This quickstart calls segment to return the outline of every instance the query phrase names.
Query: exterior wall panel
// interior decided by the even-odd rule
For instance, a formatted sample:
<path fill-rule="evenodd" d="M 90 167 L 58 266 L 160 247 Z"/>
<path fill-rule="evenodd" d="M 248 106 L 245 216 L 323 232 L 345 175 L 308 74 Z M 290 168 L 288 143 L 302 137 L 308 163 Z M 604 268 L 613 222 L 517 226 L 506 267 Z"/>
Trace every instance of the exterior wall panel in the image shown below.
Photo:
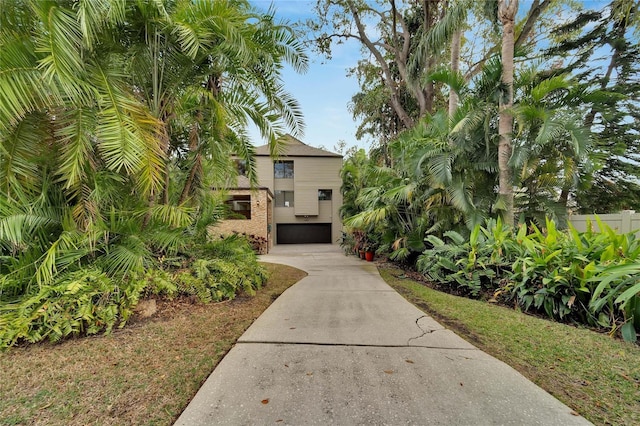
<path fill-rule="evenodd" d="M 258 186 L 270 188 L 273 193 L 274 186 L 274 177 L 273 162 L 270 157 L 256 157 L 256 168 L 258 179 Z"/>
<path fill-rule="evenodd" d="M 273 188 L 276 190 L 280 190 L 293 191 L 295 190 L 295 180 L 293 179 L 275 179 L 273 180 L 274 184 Z"/>
<path fill-rule="evenodd" d="M 294 189 L 296 201 L 295 206 L 295 216 L 318 216 L 318 190 L 315 185 L 306 183 L 300 183 L 297 181 Z"/>

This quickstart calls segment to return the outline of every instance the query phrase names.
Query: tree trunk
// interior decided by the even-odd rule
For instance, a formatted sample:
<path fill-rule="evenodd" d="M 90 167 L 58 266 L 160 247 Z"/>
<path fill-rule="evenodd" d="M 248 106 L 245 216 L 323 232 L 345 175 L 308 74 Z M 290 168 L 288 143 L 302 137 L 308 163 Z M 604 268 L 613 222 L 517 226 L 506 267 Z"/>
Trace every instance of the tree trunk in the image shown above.
<path fill-rule="evenodd" d="M 502 72 L 501 81 L 507 91 L 500 97 L 499 110 L 499 143 L 498 152 L 499 174 L 499 195 L 503 201 L 505 207 L 504 214 L 504 222 L 510 226 L 514 226 L 514 201 L 512 172 L 509 163 L 512 153 L 512 140 L 513 116 L 510 110 L 513 105 L 514 50 L 515 39 L 514 35 L 515 19 L 518 7 L 518 0 L 499 0 L 498 9 L 498 16 L 503 26 L 502 39 Z"/>
<path fill-rule="evenodd" d="M 161 148 L 165 156 L 165 167 L 164 186 L 161 195 L 161 203 L 165 205 L 169 205 L 170 178 L 170 140 L 169 133 L 167 128 L 168 124 L 168 117 L 163 116 L 163 121 L 162 132 L 160 136 L 161 144 Z"/>
<path fill-rule="evenodd" d="M 426 114 L 433 114 L 434 108 L 434 102 L 436 91 L 435 85 L 433 81 L 428 81 L 425 86 L 424 90 L 425 104 L 425 111 L 420 115 L 423 116 Z M 435 67 L 435 58 L 432 56 L 427 59 L 427 72 L 431 72 Z"/>
<path fill-rule="evenodd" d="M 201 155 L 199 149 L 199 122 L 202 118 L 201 113 L 198 113 L 196 122 L 191 126 L 189 137 L 189 151 L 194 155 L 193 164 L 189 172 L 179 199 L 178 204 L 180 205 L 185 201 L 192 191 L 193 184 L 196 178 L 201 172 Z"/>
<path fill-rule="evenodd" d="M 440 0 L 424 0 L 423 4 L 424 12 L 423 30 L 425 34 L 431 30 L 436 22 L 438 7 Z M 424 116 L 426 114 L 432 114 L 434 109 L 435 89 L 435 85 L 432 81 L 426 82 L 426 84 L 422 92 L 424 99 L 420 104 L 420 116 Z M 425 72 L 429 73 L 435 68 L 436 61 L 433 55 L 427 49 L 425 53 L 427 56 L 424 61 L 426 67 Z"/>
<path fill-rule="evenodd" d="M 540 3 L 540 0 L 534 0 L 528 13 L 527 18 L 518 37 L 515 41 L 515 47 L 521 46 L 526 40 L 530 34 L 534 27 L 535 23 L 539 18 L 543 11 L 548 8 L 552 1 L 553 0 L 545 0 Z"/>
<path fill-rule="evenodd" d="M 397 85 L 392 72 L 385 58 L 369 38 L 366 33 L 364 25 L 361 20 L 357 9 L 353 1 L 347 1 L 347 5 L 354 19 L 361 42 L 366 46 L 371 53 L 376 59 L 382 70 L 385 77 L 384 82 L 387 87 L 391 92 L 390 101 L 392 107 L 402 122 L 404 127 L 408 129 L 414 126 L 414 121 L 405 110 L 401 102 Z"/>
<path fill-rule="evenodd" d="M 459 71 L 460 46 L 461 44 L 461 30 L 458 30 L 453 33 L 451 44 L 451 68 L 452 74 L 457 75 Z M 454 115 L 457 109 L 458 99 L 458 93 L 451 87 L 449 95 L 448 111 L 450 119 Z"/>

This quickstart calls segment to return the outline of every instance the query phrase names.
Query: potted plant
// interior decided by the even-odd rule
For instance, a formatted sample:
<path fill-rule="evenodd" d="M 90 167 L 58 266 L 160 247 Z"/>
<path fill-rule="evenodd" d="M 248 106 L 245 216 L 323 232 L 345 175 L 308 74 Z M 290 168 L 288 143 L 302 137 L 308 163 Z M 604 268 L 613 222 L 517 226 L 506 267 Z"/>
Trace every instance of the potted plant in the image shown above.
<path fill-rule="evenodd" d="M 366 261 L 370 262 L 374 260 L 375 252 L 373 247 L 371 246 L 367 246 L 365 249 L 365 257 Z"/>
<path fill-rule="evenodd" d="M 362 259 L 366 258 L 365 257 L 365 252 L 366 240 L 364 232 L 359 230 L 353 230 L 354 243 L 354 253 Z"/>
<path fill-rule="evenodd" d="M 374 231 L 370 231 L 365 234 L 364 241 L 365 259 L 370 262 L 374 260 L 375 252 L 378 247 L 379 235 Z"/>

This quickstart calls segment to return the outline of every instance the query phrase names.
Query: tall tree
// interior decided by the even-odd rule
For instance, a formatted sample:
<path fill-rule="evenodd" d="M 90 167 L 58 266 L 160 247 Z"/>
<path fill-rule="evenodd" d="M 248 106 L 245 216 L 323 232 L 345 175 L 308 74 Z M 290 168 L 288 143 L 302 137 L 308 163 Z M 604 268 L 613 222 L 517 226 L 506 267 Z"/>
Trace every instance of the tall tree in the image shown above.
<path fill-rule="evenodd" d="M 640 96 L 640 87 L 638 80 L 640 65 L 640 45 L 637 40 L 640 33 L 639 1 L 634 0 L 614 0 L 598 10 L 585 10 L 557 29 L 556 34 L 563 36 L 546 53 L 555 64 L 550 73 L 573 73 L 580 82 L 581 94 L 576 100 L 574 107 L 583 111 L 585 126 L 591 130 L 595 141 L 592 157 L 596 168 L 581 171 L 581 188 L 563 187 L 559 202 L 587 213 L 598 212 L 615 212 L 621 209 L 640 209 L 640 187 L 637 182 L 640 170 L 637 164 L 640 147 L 637 136 L 638 122 L 640 118 L 637 101 Z M 570 204 L 570 195 L 576 199 Z"/>
<path fill-rule="evenodd" d="M 382 79 L 389 93 L 389 103 L 394 110 L 404 128 L 412 127 L 417 117 L 411 114 L 402 103 L 402 92 L 403 86 L 414 98 L 419 107 L 418 117 L 433 111 L 435 93 L 431 82 L 410 78 L 409 64 L 413 53 L 414 39 L 419 32 L 428 30 L 440 18 L 442 7 L 440 0 L 426 0 L 416 3 L 404 3 L 402 8 L 398 7 L 395 0 L 387 0 L 378 3 L 364 0 L 318 0 L 316 7 L 318 18 L 308 24 L 317 34 L 316 40 L 320 50 L 330 55 L 331 44 L 334 39 L 344 40 L 351 39 L 357 40 L 375 60 L 381 71 Z M 422 51 L 423 57 L 420 62 L 431 71 L 435 65 L 432 52 Z M 372 33 L 371 28 L 377 29 Z"/>
<path fill-rule="evenodd" d="M 265 13 L 256 14 L 247 1 L 232 2 L 219 0 L 214 2 L 182 2 L 166 4 L 149 2 L 131 5 L 132 15 L 140 18 L 130 23 L 132 36 L 129 42 L 132 46 L 130 60 L 134 85 L 141 88 L 149 108 L 162 122 L 165 130 L 163 146 L 169 159 L 165 173 L 165 186 L 161 202 L 169 204 L 170 185 L 182 187 L 174 190 L 178 204 L 182 204 L 202 187 L 206 163 L 203 159 L 214 154 L 228 156 L 221 149 L 233 150 L 248 163 L 249 178 L 255 179 L 251 156 L 252 146 L 244 131 L 247 122 L 253 122 L 263 135 L 274 147 L 280 135 L 285 132 L 301 134 L 303 125 L 300 108 L 296 100 L 284 90 L 281 75 L 281 65 L 286 62 L 299 72 L 306 70 L 308 59 L 300 43 L 286 22 L 278 22 L 273 7 Z M 185 173 L 174 182 L 169 179 L 176 167 Z"/>

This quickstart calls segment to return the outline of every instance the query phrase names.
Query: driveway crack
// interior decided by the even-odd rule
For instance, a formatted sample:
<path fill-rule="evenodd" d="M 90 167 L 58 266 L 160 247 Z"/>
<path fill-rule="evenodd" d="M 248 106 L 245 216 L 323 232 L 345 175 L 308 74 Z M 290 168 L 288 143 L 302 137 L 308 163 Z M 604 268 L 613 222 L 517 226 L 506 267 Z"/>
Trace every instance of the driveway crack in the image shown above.
<path fill-rule="evenodd" d="M 428 334 L 430 334 L 437 330 L 433 329 L 428 329 L 426 330 L 422 328 L 420 324 L 420 320 L 428 317 L 427 315 L 423 315 L 419 317 L 418 317 L 415 322 L 417 327 L 422 333 L 418 336 L 410 338 L 407 342 L 407 346 L 411 346 L 411 342 L 414 340 L 420 339 L 421 338 Z"/>

